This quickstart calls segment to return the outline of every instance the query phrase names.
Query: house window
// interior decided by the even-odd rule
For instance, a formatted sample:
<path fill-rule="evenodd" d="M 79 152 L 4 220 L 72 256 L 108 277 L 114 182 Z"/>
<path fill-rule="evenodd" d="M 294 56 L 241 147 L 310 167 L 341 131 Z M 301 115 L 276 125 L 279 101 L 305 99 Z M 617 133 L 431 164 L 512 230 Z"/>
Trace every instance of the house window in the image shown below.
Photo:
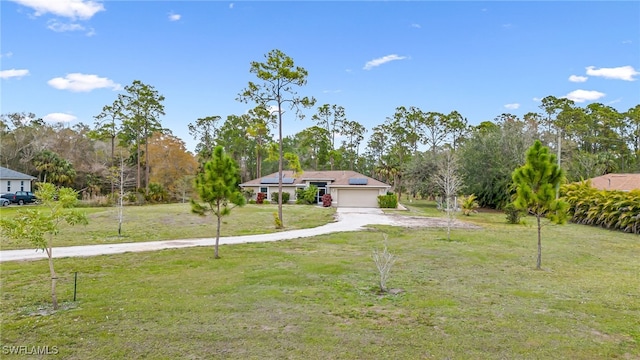
<path fill-rule="evenodd" d="M 11 192 L 11 182 L 9 179 L 7 182 L 7 192 Z"/>
<path fill-rule="evenodd" d="M 20 188 L 21 186 L 21 191 L 24 191 L 24 181 L 21 181 Z"/>
<path fill-rule="evenodd" d="M 263 193 L 268 193 L 268 188 L 266 187 L 260 187 L 260 192 Z"/>

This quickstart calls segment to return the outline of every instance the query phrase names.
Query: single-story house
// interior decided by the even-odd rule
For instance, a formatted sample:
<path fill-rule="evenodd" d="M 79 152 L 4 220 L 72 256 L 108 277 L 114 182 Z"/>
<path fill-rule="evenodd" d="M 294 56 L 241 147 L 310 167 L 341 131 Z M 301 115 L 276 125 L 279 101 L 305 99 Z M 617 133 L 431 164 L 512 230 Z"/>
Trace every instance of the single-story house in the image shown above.
<path fill-rule="evenodd" d="M 318 187 L 318 193 L 316 197 L 317 203 L 321 204 L 323 195 L 327 193 L 332 196 L 332 207 L 353 207 L 374 208 L 378 207 L 378 196 L 386 194 L 392 186 L 351 170 L 335 170 L 333 171 L 306 171 L 299 175 L 295 175 L 294 171 L 283 171 L 283 191 L 290 194 L 289 202 L 296 202 L 296 189 L 305 188 L 311 185 Z M 258 193 L 265 193 L 269 200 L 272 193 L 278 193 L 279 173 L 272 174 L 240 184 L 241 188 L 254 190 L 254 200 Z"/>
<path fill-rule="evenodd" d="M 640 174 L 617 174 L 611 173 L 590 179 L 592 187 L 596 188 L 600 190 L 612 190 L 625 191 L 640 190 Z"/>
<path fill-rule="evenodd" d="M 3 167 L 0 167 L 0 193 L 10 193 L 18 191 L 23 191 L 32 192 L 32 182 L 38 178 Z"/>

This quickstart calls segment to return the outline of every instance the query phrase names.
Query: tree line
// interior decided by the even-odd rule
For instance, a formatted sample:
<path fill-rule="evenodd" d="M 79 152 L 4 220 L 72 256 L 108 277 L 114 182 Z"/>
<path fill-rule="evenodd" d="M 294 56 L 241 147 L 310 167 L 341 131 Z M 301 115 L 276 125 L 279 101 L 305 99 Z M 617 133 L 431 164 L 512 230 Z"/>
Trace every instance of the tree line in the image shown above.
<path fill-rule="evenodd" d="M 189 134 L 196 140 L 195 154 L 187 151 L 184 141 L 162 126 L 165 98 L 151 85 L 136 80 L 110 103 L 96 113 L 94 123 L 69 126 L 47 123 L 32 113 L 2 114 L 0 121 L 0 162 L 3 166 L 35 176 L 41 181 L 76 188 L 88 197 L 113 194 L 120 181 L 137 201 L 168 201 L 189 198 L 193 190 L 193 180 L 218 145 L 238 164 L 241 182 L 285 169 L 300 170 L 354 170 L 388 183 L 402 196 L 435 197 L 440 191 L 432 176 L 445 153 L 455 152 L 464 193 L 475 194 L 481 206 L 503 208 L 514 194 L 511 172 L 523 164 L 526 151 L 537 139 L 552 150 L 570 182 L 614 172 L 640 172 L 640 104 L 624 112 L 600 103 L 592 103 L 582 107 L 567 99 L 548 96 L 541 100 L 538 112 L 527 113 L 521 118 L 507 112 L 473 127 L 456 109 L 446 113 L 424 110 L 416 106 L 399 106 L 380 124 L 368 129 L 361 123 L 349 118 L 347 109 L 339 104 L 315 104 L 315 98 L 298 96 L 297 91 L 306 85 L 307 71 L 278 49 L 265 55 L 265 62 L 252 62 L 250 70 L 258 79 L 239 92 L 237 100 L 253 105 L 245 114 L 212 115 L 196 119 L 188 125 Z M 309 126 L 291 136 L 282 136 L 282 123 L 304 117 L 304 108 L 312 112 Z M 284 106 L 291 110 L 284 118 Z"/>

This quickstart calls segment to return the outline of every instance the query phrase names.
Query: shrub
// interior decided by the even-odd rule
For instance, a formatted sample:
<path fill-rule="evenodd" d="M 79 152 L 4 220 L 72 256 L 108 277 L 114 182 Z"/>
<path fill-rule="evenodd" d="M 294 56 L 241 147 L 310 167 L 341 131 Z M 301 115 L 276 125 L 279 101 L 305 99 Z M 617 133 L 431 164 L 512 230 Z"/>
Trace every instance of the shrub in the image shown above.
<path fill-rule="evenodd" d="M 513 203 L 509 203 L 503 209 L 506 215 L 507 222 L 510 224 L 519 224 L 521 223 L 521 219 L 524 214 L 522 210 L 517 209 L 515 205 Z"/>
<path fill-rule="evenodd" d="M 331 195 L 327 193 L 322 196 L 322 203 L 323 207 L 330 207 L 332 203 L 332 199 Z"/>
<path fill-rule="evenodd" d="M 257 194 L 256 201 L 257 204 L 263 204 L 264 201 L 267 195 L 264 193 L 261 192 Z"/>
<path fill-rule="evenodd" d="M 599 226 L 604 228 L 637 234 L 640 234 L 640 190 L 635 190 L 628 192 L 609 190 L 599 190 L 591 186 L 590 182 L 585 182 L 568 184 L 561 187 L 561 194 L 563 198 L 569 205 L 569 209 L 568 213 L 572 222 L 586 225 Z"/>
<path fill-rule="evenodd" d="M 252 199 L 254 194 L 254 189 L 248 188 L 249 189 L 244 189 L 243 188 L 242 193 L 247 200 L 248 201 Z"/>
<path fill-rule="evenodd" d="M 464 196 L 460 198 L 460 205 L 462 209 L 463 214 L 469 217 L 471 213 L 477 213 L 476 209 L 480 206 L 476 200 L 476 195 L 472 194 L 468 196 Z"/>
<path fill-rule="evenodd" d="M 304 189 L 297 189 L 296 192 L 296 203 L 301 204 L 314 204 L 316 201 L 316 197 L 318 192 L 318 188 L 314 185 L 311 185 Z"/>
<path fill-rule="evenodd" d="M 382 195 L 378 196 L 378 203 L 380 208 L 397 208 L 398 202 L 397 196 L 394 194 L 389 194 L 387 195 Z"/>
<path fill-rule="evenodd" d="M 138 199 L 137 194 L 136 192 L 129 192 L 125 194 L 124 199 L 126 202 L 131 203 L 136 203 Z"/>
<path fill-rule="evenodd" d="M 290 193 L 286 192 L 283 192 L 282 195 L 282 203 L 284 204 L 288 203 L 288 202 L 290 198 Z M 271 195 L 271 201 L 275 203 L 278 203 L 279 192 L 272 192 Z"/>
<path fill-rule="evenodd" d="M 157 203 L 166 202 L 168 198 L 168 193 L 166 189 L 162 185 L 162 184 L 151 182 L 148 187 L 148 190 L 144 193 L 146 202 Z"/>
<path fill-rule="evenodd" d="M 281 229 L 283 226 L 282 222 L 279 217 L 277 212 L 275 212 L 273 213 L 274 219 L 274 224 L 276 229 Z"/>

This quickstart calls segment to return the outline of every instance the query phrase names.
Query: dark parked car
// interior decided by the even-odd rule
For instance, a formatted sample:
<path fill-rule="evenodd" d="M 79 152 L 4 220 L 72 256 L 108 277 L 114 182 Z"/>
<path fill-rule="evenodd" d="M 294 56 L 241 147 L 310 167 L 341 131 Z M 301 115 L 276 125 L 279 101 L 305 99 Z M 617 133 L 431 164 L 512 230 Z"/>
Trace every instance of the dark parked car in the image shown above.
<path fill-rule="evenodd" d="M 22 205 L 28 203 L 33 203 L 37 201 L 37 199 L 33 193 L 32 192 L 22 191 L 18 191 L 14 193 L 10 193 L 2 194 L 1 197 L 8 200 L 12 203 L 16 203 L 20 205 Z"/>

